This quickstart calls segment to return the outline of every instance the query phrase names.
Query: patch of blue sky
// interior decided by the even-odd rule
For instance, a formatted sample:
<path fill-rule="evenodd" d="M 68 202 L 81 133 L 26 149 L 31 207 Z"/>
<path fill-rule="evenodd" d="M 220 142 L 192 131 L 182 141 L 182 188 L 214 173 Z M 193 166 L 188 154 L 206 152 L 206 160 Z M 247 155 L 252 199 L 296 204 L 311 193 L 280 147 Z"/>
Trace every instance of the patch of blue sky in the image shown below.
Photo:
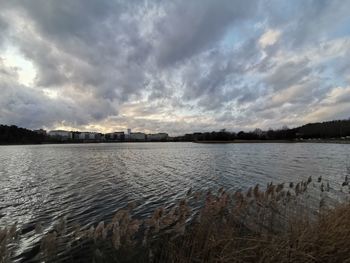
<path fill-rule="evenodd" d="M 350 14 L 349 17 L 344 20 L 344 22 L 337 27 L 332 31 L 328 32 L 328 38 L 333 39 L 346 37 L 350 37 Z"/>
<path fill-rule="evenodd" d="M 224 50 L 231 50 L 239 46 L 245 41 L 256 36 L 262 32 L 261 28 L 253 26 L 256 24 L 251 21 L 249 22 L 243 23 L 239 25 L 232 25 L 227 31 L 220 43 L 220 47 Z"/>
<path fill-rule="evenodd" d="M 340 74 L 341 70 L 339 70 L 339 68 L 346 67 L 348 66 L 344 63 L 348 63 L 343 60 L 344 59 L 343 58 L 338 58 L 340 57 L 327 61 L 327 67 L 325 71 L 325 74 L 330 81 L 333 85 L 334 86 L 346 86 L 349 84 L 347 79 L 346 79 L 344 75 Z"/>

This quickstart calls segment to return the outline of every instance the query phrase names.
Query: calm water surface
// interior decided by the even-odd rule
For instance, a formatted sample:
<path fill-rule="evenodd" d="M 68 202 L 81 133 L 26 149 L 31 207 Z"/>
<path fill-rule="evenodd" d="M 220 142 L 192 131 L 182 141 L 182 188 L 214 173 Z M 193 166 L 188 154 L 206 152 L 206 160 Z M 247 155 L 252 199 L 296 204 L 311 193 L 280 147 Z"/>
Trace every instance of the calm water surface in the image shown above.
<path fill-rule="evenodd" d="M 136 200 L 139 204 L 135 212 L 136 216 L 143 216 L 161 204 L 171 205 L 177 200 L 183 197 L 189 188 L 200 189 L 215 188 L 223 186 L 228 189 L 244 189 L 257 183 L 264 185 L 272 181 L 276 183 L 296 181 L 312 176 L 316 177 L 321 176 L 329 181 L 334 188 L 338 187 L 344 179 L 349 161 L 350 145 L 298 143 L 282 144 L 205 144 L 183 143 L 124 143 L 120 144 L 82 144 L 60 145 L 0 146 L 0 226 L 7 225 L 16 221 L 27 231 L 31 231 L 36 221 L 44 222 L 44 226 L 48 231 L 52 225 L 53 220 L 65 215 L 84 225 L 110 218 L 117 209 L 124 206 L 130 201 Z"/>

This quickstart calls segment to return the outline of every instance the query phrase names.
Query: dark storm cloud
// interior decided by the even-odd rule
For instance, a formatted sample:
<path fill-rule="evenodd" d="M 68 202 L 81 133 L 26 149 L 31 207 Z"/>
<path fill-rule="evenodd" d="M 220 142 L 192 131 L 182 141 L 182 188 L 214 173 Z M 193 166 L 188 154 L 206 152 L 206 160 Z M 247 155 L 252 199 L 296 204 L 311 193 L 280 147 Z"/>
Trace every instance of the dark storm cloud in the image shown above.
<path fill-rule="evenodd" d="M 108 129 L 118 122 L 124 127 L 129 126 L 147 130 L 165 130 L 173 132 L 207 129 L 222 127 L 235 129 L 240 126 L 249 128 L 258 125 L 300 124 L 309 115 L 310 119 L 323 118 L 321 107 L 332 107 L 333 116 L 337 116 L 336 99 L 326 100 L 338 85 L 345 89 L 349 84 L 349 31 L 346 24 L 350 21 L 347 13 L 350 8 L 349 1 L 286 1 L 270 0 L 258 1 L 220 0 L 130 1 L 84 0 L 27 0 L 0 1 L 0 44 L 12 52 L 1 52 L 0 83 L 1 92 L 0 107 L 0 121 L 34 128 L 42 126 L 53 128 L 62 124 L 74 127 L 97 125 Z M 21 76 L 26 69 L 15 69 L 10 66 L 17 59 L 9 57 L 17 49 L 19 54 L 32 63 L 35 73 L 32 84 L 21 83 Z M 347 95 L 341 94 L 338 101 L 347 101 Z M 348 108 L 341 108 L 339 112 L 345 113 Z M 317 113 L 313 115 L 308 108 Z"/>

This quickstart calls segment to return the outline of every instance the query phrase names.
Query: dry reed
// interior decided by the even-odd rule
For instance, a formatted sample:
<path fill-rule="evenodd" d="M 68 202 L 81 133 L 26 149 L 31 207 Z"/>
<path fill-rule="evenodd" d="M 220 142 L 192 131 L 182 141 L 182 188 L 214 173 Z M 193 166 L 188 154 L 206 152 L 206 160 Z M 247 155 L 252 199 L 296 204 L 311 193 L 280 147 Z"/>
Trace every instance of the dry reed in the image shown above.
<path fill-rule="evenodd" d="M 345 203 L 329 209 L 324 191 L 330 191 L 330 185 L 320 178 L 311 186 L 312 179 L 310 176 L 305 182 L 289 183 L 289 189 L 282 184 L 275 185 L 270 182 L 264 190 L 258 185 L 249 188 L 245 194 L 238 190 L 231 194 L 220 188 L 216 193 L 209 191 L 204 195 L 191 189 L 187 192 L 185 198 L 176 205 L 168 209 L 162 207 L 156 208 L 147 220 L 132 219 L 132 210 L 136 207 L 135 203 L 128 204 L 125 209 L 118 210 L 110 222 L 102 221 L 86 229 L 76 224 L 68 230 L 66 218 L 60 219 L 53 229 L 42 236 L 40 250 L 35 259 L 42 261 L 80 261 L 84 256 L 84 261 L 105 262 L 350 262 L 350 204 Z M 13 243 L 18 242 L 18 231 L 15 225 L 4 229 L 0 229 L 0 262 L 11 262 L 14 252 Z M 309 201 L 309 191 L 319 191 L 321 197 L 317 206 Z M 43 227 L 39 222 L 33 232 L 37 235 L 43 232 Z M 199 204 L 203 204 L 199 210 L 192 209 Z"/>

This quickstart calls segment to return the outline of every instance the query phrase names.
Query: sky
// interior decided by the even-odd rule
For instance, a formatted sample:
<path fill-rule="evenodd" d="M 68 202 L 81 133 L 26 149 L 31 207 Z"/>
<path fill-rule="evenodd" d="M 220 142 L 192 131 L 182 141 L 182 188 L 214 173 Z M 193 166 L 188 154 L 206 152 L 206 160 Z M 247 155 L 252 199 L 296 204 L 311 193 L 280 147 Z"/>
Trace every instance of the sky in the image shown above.
<path fill-rule="evenodd" d="M 105 0 L 0 0 L 0 123 L 30 128 L 61 129 L 107 132 L 123 130 L 130 128 L 134 131 L 149 132 L 167 132 L 171 135 L 224 129 L 232 131 L 275 128 L 284 126 L 293 127 L 311 122 L 350 118 L 350 0 L 251 0 L 247 1 L 239 0 L 127 0 L 123 1 Z"/>

